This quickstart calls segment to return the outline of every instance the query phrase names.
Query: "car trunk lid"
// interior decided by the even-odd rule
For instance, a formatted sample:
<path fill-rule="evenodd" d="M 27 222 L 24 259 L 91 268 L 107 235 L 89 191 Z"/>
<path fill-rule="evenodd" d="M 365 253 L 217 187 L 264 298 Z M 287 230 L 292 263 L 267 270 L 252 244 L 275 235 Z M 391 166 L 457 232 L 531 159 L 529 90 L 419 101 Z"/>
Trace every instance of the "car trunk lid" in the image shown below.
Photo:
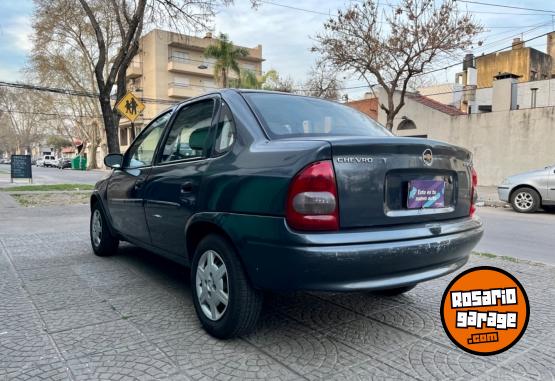
<path fill-rule="evenodd" d="M 356 228 L 438 221 L 468 216 L 471 202 L 471 155 L 467 150 L 437 141 L 418 138 L 385 137 L 381 138 L 347 137 L 333 137 L 326 139 L 331 145 L 339 198 L 340 228 Z M 429 192 L 436 192 L 438 199 L 434 202 Z M 409 199 L 409 192 L 413 193 Z M 440 198 L 439 193 L 444 193 Z"/>

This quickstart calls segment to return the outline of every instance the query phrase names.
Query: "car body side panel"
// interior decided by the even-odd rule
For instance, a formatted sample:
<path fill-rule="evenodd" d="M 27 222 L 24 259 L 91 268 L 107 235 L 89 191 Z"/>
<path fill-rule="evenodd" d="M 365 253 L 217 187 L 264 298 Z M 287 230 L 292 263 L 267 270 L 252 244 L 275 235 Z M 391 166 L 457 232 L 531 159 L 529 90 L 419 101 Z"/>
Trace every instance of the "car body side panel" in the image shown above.
<path fill-rule="evenodd" d="M 549 190 L 550 185 L 549 176 L 553 169 L 552 167 L 526 172 L 508 177 L 508 183 L 498 186 L 498 193 L 501 201 L 509 202 L 511 195 L 515 189 L 525 186 L 527 186 L 537 190 L 543 202 L 552 200 Z"/>

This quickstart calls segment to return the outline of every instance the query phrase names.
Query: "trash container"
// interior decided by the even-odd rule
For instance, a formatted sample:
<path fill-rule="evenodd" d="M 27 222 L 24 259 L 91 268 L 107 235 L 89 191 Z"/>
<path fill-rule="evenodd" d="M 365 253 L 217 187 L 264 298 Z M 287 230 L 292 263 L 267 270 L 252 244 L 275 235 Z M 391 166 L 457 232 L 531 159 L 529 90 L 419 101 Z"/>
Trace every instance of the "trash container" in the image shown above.
<path fill-rule="evenodd" d="M 71 168 L 77 170 L 86 170 L 87 166 L 87 160 L 85 157 L 81 156 L 76 156 L 71 162 Z"/>

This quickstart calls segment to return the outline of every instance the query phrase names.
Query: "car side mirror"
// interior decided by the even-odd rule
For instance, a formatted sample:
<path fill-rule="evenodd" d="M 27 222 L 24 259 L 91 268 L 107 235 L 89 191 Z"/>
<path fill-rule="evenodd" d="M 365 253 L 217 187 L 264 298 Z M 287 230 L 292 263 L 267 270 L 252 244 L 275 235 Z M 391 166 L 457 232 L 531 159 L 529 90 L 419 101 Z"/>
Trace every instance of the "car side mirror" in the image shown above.
<path fill-rule="evenodd" d="M 115 169 L 117 169 L 121 168 L 123 161 L 123 155 L 115 153 L 111 153 L 113 154 L 108 154 L 104 159 L 104 163 L 107 167 Z"/>

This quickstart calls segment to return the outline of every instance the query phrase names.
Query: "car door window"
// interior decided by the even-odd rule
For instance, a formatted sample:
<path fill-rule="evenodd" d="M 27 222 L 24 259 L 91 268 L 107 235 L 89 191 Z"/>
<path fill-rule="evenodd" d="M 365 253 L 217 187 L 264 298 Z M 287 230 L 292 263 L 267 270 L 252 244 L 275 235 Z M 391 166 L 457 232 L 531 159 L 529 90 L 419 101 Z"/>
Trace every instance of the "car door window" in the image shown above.
<path fill-rule="evenodd" d="M 235 140 L 235 125 L 232 116 L 231 112 L 226 104 L 222 103 L 220 118 L 217 126 L 216 135 L 216 139 L 214 149 L 215 155 L 220 155 L 228 151 L 233 144 Z"/>
<path fill-rule="evenodd" d="M 129 149 L 126 155 L 123 165 L 124 168 L 137 168 L 151 165 L 157 145 L 163 133 L 166 124 L 171 114 L 169 112 L 159 117 L 149 125 L 145 131 L 137 139 Z"/>
<path fill-rule="evenodd" d="M 206 152 L 208 145 L 214 107 L 214 100 L 210 99 L 184 106 L 179 110 L 173 122 L 172 126 L 165 143 L 160 162 L 169 162 L 178 160 L 191 159 L 206 157 Z"/>

